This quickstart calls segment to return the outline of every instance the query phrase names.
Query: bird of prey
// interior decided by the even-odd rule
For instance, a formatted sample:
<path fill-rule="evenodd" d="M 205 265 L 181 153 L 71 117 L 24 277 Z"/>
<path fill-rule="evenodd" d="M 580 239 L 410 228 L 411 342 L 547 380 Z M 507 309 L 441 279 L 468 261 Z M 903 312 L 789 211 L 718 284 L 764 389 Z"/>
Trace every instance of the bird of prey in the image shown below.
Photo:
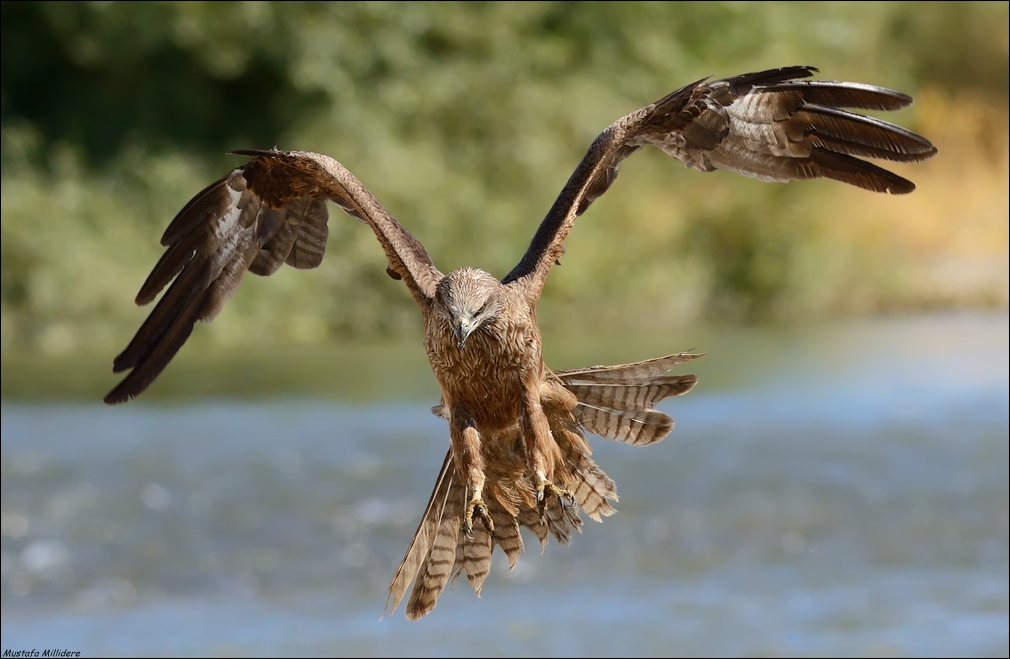
<path fill-rule="evenodd" d="M 614 183 L 621 161 L 648 144 L 700 171 L 724 170 L 765 181 L 778 182 L 825 177 L 873 191 L 901 194 L 913 191 L 913 183 L 862 158 L 909 162 L 925 160 L 937 152 L 929 140 L 898 126 L 844 109 L 898 110 L 913 100 L 898 91 L 860 83 L 808 80 L 816 68 L 792 66 L 716 80 L 701 79 L 615 121 L 595 139 L 538 228 L 525 254 L 503 279 L 468 266 L 443 275 L 423 247 L 339 162 L 325 155 L 299 151 L 247 150 L 233 152 L 252 158 L 196 195 L 175 217 L 161 239 L 167 249 L 141 288 L 135 302 L 144 306 L 172 283 L 125 350 L 114 359 L 114 372 L 131 371 L 104 399 L 107 404 L 123 403 L 144 391 L 160 374 L 191 333 L 195 322 L 214 319 L 248 272 L 269 276 L 284 264 L 303 269 L 318 267 L 326 247 L 328 200 L 371 228 L 388 258 L 387 274 L 405 284 L 423 316 L 425 349 L 442 394 L 433 412 L 449 421 L 450 447 L 417 531 L 388 591 L 387 608 L 394 611 L 413 581 L 405 615 L 414 620 L 430 612 L 451 576 L 465 574 L 479 595 L 496 544 L 514 566 L 522 547 L 520 527 L 531 529 L 543 546 L 551 535 L 564 544 L 581 525 L 579 508 L 595 520 L 614 512 L 615 486 L 590 457 L 586 431 L 634 446 L 660 441 L 673 427 L 672 418 L 653 407 L 663 398 L 688 392 L 697 381 L 694 375 L 666 375 L 674 367 L 701 355 L 681 353 L 633 364 L 555 372 L 545 366 L 535 310 L 549 270 L 558 262 L 576 219 Z"/>

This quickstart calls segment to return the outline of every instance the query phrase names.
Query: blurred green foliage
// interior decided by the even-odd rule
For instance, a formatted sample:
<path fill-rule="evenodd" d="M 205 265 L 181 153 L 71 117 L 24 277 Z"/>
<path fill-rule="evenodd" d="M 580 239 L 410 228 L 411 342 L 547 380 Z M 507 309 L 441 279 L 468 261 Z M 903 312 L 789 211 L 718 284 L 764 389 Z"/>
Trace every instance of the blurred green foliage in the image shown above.
<path fill-rule="evenodd" d="M 160 232 L 192 194 L 242 160 L 222 155 L 227 149 L 271 147 L 320 151 L 341 160 L 424 243 L 443 272 L 470 263 L 502 276 L 518 260 L 539 221 L 590 142 L 609 122 L 695 79 L 791 64 L 817 64 L 825 77 L 882 84 L 915 94 L 923 88 L 984 94 L 1005 104 L 1008 91 L 1008 3 L 770 3 L 534 2 L 512 3 L 2 2 L 2 21 L 2 343 L 4 350 L 111 350 L 124 345 L 144 314 L 130 302 L 158 256 Z M 744 319 L 844 312 L 850 291 L 878 291 L 867 308 L 887 308 L 890 292 L 886 253 L 867 268 L 872 253 L 832 242 L 817 204 L 832 183 L 773 186 L 728 175 L 692 173 L 658 153 L 644 152 L 625 163 L 619 183 L 581 220 L 568 242 L 568 255 L 547 286 L 540 320 L 551 329 L 586 323 L 679 322 L 705 317 Z M 251 276 L 214 325 L 193 335 L 196 345 L 315 343 L 341 336 L 414 333 L 420 322 L 407 293 L 384 275 L 383 256 L 370 232 L 332 208 L 328 257 L 316 272 L 283 270 L 266 282 Z M 914 109 L 893 118 L 916 130 Z"/>

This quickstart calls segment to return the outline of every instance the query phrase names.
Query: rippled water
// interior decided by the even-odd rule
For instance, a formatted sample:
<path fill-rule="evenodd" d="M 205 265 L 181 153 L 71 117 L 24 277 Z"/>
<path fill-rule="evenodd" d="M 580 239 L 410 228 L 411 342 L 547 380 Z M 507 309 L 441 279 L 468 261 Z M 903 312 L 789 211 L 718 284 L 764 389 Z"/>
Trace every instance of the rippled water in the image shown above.
<path fill-rule="evenodd" d="M 380 621 L 386 588 L 417 524 L 448 444 L 445 422 L 430 415 L 429 403 L 389 401 L 365 405 L 321 399 L 139 403 L 110 409 L 97 404 L 3 402 L 2 421 L 2 649 L 63 648 L 94 655 L 613 655 L 1008 655 L 1008 318 L 1004 316 L 942 316 L 857 322 L 761 338 L 737 331 L 734 344 L 761 348 L 732 351 L 732 364 L 713 354 L 690 366 L 702 379 L 694 393 L 661 404 L 677 421 L 675 432 L 660 445 L 638 449 L 592 437 L 596 460 L 619 485 L 619 513 L 599 524 L 589 521 L 569 548 L 551 544 L 542 556 L 533 537 L 514 571 L 498 552 L 480 599 L 461 579 L 420 622 L 408 623 L 400 610 Z M 752 374 L 735 386 L 705 387 L 730 380 L 705 368 Z"/>

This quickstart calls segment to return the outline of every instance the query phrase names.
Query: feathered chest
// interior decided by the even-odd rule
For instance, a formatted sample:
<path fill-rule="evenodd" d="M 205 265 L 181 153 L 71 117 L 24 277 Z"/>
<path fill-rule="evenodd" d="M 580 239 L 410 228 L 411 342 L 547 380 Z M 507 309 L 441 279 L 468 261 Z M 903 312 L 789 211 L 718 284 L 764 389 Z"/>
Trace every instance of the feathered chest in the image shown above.
<path fill-rule="evenodd" d="M 440 385 L 445 401 L 450 407 L 463 406 L 474 416 L 494 425 L 502 423 L 514 423 L 519 414 L 525 382 L 540 372 L 542 363 L 541 343 L 539 331 L 530 313 L 514 312 L 503 313 L 474 330 L 462 347 L 458 346 L 456 337 L 449 325 L 434 314 L 427 319 L 425 346 L 433 371 Z"/>

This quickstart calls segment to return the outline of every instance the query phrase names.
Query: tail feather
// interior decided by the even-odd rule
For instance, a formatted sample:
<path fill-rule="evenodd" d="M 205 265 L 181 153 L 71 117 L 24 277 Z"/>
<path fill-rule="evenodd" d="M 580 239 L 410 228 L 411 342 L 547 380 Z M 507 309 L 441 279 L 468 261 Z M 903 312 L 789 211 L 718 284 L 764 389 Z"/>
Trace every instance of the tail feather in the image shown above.
<path fill-rule="evenodd" d="M 555 497 L 550 497 L 544 507 L 543 516 L 537 510 L 530 508 L 521 510 L 517 518 L 520 525 L 531 530 L 540 541 L 542 553 L 546 548 L 549 538 L 552 534 L 561 545 L 569 545 L 573 529 L 581 533 L 582 521 L 574 507 L 563 503 Z"/>
<path fill-rule="evenodd" d="M 469 492 L 457 473 L 450 448 L 419 526 L 388 591 L 386 610 L 394 611 L 413 580 L 405 616 L 413 621 L 431 612 L 446 584 L 464 574 L 479 597 L 489 572 L 494 546 L 500 546 L 509 560 L 510 569 L 515 566 L 524 547 L 520 527 L 526 527 L 537 537 L 544 551 L 551 535 L 561 544 L 570 544 L 573 532 L 582 532 L 580 509 L 596 522 L 616 512 L 610 502 L 618 499 L 615 484 L 591 458 L 584 429 L 633 445 L 651 444 L 666 435 L 674 425 L 671 417 L 651 407 L 663 398 L 687 392 L 697 382 L 694 375 L 665 376 L 672 367 L 702 356 L 687 352 L 630 364 L 558 371 L 541 386 L 541 399 L 558 455 L 553 481 L 573 494 L 574 504 L 550 495 L 539 507 L 535 501 L 536 485 L 528 467 L 520 435 L 489 436 L 481 449 L 487 460 L 483 498 L 495 530 L 491 532 L 479 521 L 468 534 L 461 521 Z M 431 411 L 447 419 L 452 415 L 443 401 Z"/>
<path fill-rule="evenodd" d="M 583 523 L 578 513 L 577 507 L 565 503 L 556 497 L 550 497 L 544 507 L 544 515 L 549 529 L 559 543 L 565 545 L 570 544 L 573 530 L 580 533 Z"/>
<path fill-rule="evenodd" d="M 501 546 L 509 560 L 510 568 L 514 567 L 524 546 L 519 527 L 526 526 L 538 537 L 543 551 L 551 534 L 562 544 L 569 544 L 573 531 L 581 531 L 582 521 L 575 506 L 565 504 L 558 497 L 550 497 L 545 504 L 542 516 L 533 505 L 524 502 L 513 515 L 495 498 L 486 502 L 495 528 L 492 534 L 480 523 L 476 523 L 469 534 L 462 525 L 462 513 L 466 499 L 466 488 L 457 480 L 450 450 L 446 458 L 421 522 L 389 589 L 386 608 L 390 614 L 395 610 L 413 579 L 414 584 L 406 606 L 406 617 L 411 620 L 419 619 L 430 612 L 447 584 L 464 573 L 478 596 L 489 573 L 494 545 Z M 598 520 L 600 514 L 608 514 L 606 501 L 594 502 L 593 497 L 607 496 L 613 489 L 613 483 L 586 457 L 592 471 L 584 477 L 586 492 L 579 488 L 588 513 Z M 532 483 L 527 483 L 529 490 L 533 491 Z"/>
<path fill-rule="evenodd" d="M 410 545 L 398 568 L 387 594 L 386 610 L 391 614 L 396 608 L 428 556 L 433 545 L 435 532 L 439 524 L 455 474 L 451 449 L 446 456 L 424 513 Z"/>
<path fill-rule="evenodd" d="M 495 526 L 495 530 L 492 539 L 492 551 L 495 544 L 500 546 L 508 558 L 510 565 L 510 569 L 514 568 L 523 549 L 523 544 L 518 521 L 514 515 L 509 514 L 495 505 L 495 502 L 489 502 L 490 514 Z"/>
<path fill-rule="evenodd" d="M 592 460 L 583 454 L 579 467 L 574 470 L 574 482 L 567 487 L 573 494 L 577 503 L 588 516 L 597 522 L 602 522 L 601 517 L 613 515 L 617 511 L 609 504 L 608 499 L 617 501 L 616 485 Z"/>
<path fill-rule="evenodd" d="M 476 523 L 471 534 L 461 533 L 457 550 L 457 559 L 460 563 L 460 568 L 466 575 L 468 580 L 478 596 L 485 580 L 489 573 L 494 542 L 491 535 L 481 523 Z"/>
<path fill-rule="evenodd" d="M 545 519 L 541 518 L 539 514 L 534 510 L 530 509 L 526 509 L 521 511 L 516 517 L 517 523 L 533 532 L 540 542 L 542 553 L 546 548 L 549 535 L 549 530 Z"/>
<path fill-rule="evenodd" d="M 576 419 L 571 413 L 564 415 L 555 413 L 548 416 L 552 434 L 564 458 L 567 477 L 564 485 L 573 495 L 579 507 L 596 522 L 601 522 L 603 516 L 610 516 L 616 512 L 608 500 L 618 501 L 615 483 L 592 460 Z"/>
<path fill-rule="evenodd" d="M 438 596 L 447 584 L 455 562 L 457 548 L 459 541 L 465 495 L 465 488 L 451 479 L 454 474 L 450 474 L 450 479 L 437 522 L 437 527 L 430 548 L 414 580 L 414 585 L 406 606 L 406 617 L 410 620 L 416 620 L 430 612 L 436 605 Z"/>

